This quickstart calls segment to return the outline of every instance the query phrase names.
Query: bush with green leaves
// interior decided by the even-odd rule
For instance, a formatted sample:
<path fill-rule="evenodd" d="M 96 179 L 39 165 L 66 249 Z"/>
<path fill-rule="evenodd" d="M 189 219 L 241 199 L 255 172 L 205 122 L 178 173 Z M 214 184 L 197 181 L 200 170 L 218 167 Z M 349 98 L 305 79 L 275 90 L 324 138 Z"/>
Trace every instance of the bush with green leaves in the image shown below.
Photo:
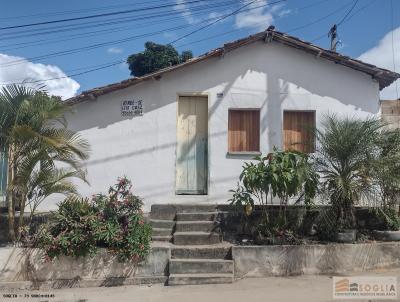
<path fill-rule="evenodd" d="M 378 208 L 374 209 L 376 215 L 378 219 L 382 225 L 385 230 L 395 231 L 399 231 L 400 229 L 400 218 L 398 214 L 395 210 L 395 209 L 388 207 L 384 208 Z"/>
<path fill-rule="evenodd" d="M 143 204 L 140 198 L 132 194 L 131 190 L 132 184 L 126 177 L 118 179 L 117 184 L 109 189 L 108 195 L 101 194 L 93 195 L 92 200 L 75 197 L 69 197 L 61 203 L 53 219 L 38 232 L 36 239 L 36 245 L 44 249 L 49 260 L 62 255 L 77 257 L 81 256 L 94 255 L 99 247 L 104 247 L 111 253 L 117 255 L 120 261 L 128 261 L 139 262 L 145 259 L 150 250 L 151 232 L 151 226 L 145 222 L 141 208 Z"/>
<path fill-rule="evenodd" d="M 273 152 L 264 157 L 256 157 L 254 162 L 246 162 L 240 175 L 238 186 L 236 190 L 231 190 L 233 196 L 230 201 L 232 205 L 242 208 L 247 215 L 250 215 L 257 204 L 261 206 L 262 214 L 262 222 L 259 228 L 259 233 L 265 236 L 274 236 L 281 233 L 288 227 L 286 210 L 288 203 L 291 198 L 296 198 L 296 202 L 303 200 L 306 205 L 310 205 L 315 196 L 318 182 L 318 175 L 316 174 L 308 155 L 300 152 L 292 151 L 279 151 L 275 148 Z M 280 203 L 280 209 L 278 217 L 271 219 L 267 205 L 272 203 L 273 198 L 278 198 Z"/>

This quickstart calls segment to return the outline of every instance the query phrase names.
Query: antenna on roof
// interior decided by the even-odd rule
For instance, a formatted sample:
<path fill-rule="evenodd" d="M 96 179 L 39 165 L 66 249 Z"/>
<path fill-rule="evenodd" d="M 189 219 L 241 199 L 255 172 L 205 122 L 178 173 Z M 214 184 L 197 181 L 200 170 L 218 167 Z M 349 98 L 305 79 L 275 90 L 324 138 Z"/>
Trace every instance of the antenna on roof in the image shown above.
<path fill-rule="evenodd" d="M 331 47 L 330 49 L 335 52 L 336 52 L 336 48 L 338 44 L 341 44 L 341 41 L 336 39 L 338 38 L 337 30 L 337 26 L 335 23 L 331 28 L 327 36 L 331 38 Z"/>

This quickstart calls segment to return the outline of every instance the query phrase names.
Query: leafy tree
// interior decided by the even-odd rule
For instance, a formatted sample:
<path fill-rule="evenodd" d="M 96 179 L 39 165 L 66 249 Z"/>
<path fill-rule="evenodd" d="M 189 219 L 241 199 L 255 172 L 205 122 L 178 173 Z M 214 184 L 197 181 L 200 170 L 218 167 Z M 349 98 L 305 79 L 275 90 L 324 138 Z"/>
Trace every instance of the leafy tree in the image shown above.
<path fill-rule="evenodd" d="M 78 177 L 84 179 L 85 174 L 81 167 L 81 161 L 88 158 L 89 146 L 87 141 L 83 139 L 75 132 L 67 129 L 64 114 L 67 109 L 58 97 L 48 96 L 45 92 L 17 85 L 10 85 L 3 88 L 0 93 L 0 150 L 6 150 L 8 170 L 7 177 L 8 181 L 6 201 L 8 206 L 9 236 L 12 241 L 16 240 L 15 227 L 15 215 L 16 207 L 20 207 L 20 216 L 18 226 L 18 233 L 22 229 L 24 221 L 23 217 L 25 208 L 27 204 L 43 199 L 53 193 L 69 193 L 74 192 L 73 186 L 67 179 L 71 177 Z M 66 168 L 59 169 L 60 164 Z"/>
<path fill-rule="evenodd" d="M 180 56 L 178 52 L 172 45 L 167 45 L 157 44 L 153 42 L 145 42 L 145 51 L 130 55 L 127 60 L 129 67 L 132 76 L 142 76 L 146 74 L 154 72 L 163 68 L 175 65 L 184 62 L 193 57 L 192 51 L 183 51 Z"/>

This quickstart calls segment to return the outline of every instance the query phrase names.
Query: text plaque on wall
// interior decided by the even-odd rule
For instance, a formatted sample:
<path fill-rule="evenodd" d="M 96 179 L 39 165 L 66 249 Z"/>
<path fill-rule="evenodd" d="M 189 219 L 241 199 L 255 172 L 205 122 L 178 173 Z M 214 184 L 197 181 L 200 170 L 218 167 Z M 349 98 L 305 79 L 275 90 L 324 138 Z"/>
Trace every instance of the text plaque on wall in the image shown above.
<path fill-rule="evenodd" d="M 121 115 L 124 116 L 139 116 L 143 115 L 143 101 L 139 99 L 140 100 L 131 99 L 133 100 L 126 100 L 122 101 L 121 106 Z"/>

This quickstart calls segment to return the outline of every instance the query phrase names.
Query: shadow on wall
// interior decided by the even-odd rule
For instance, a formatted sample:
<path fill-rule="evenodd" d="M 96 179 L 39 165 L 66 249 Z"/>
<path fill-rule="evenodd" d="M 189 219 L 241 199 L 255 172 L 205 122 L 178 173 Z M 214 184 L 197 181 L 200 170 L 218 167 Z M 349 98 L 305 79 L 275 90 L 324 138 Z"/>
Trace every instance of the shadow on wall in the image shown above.
<path fill-rule="evenodd" d="M 349 68 L 316 58 L 312 55 L 280 45 L 257 42 L 256 44 L 245 46 L 220 58 L 213 58 L 164 75 L 160 80 L 150 80 L 125 89 L 102 96 L 97 99 L 78 104 L 73 111 L 79 112 L 79 117 L 75 114 L 69 116 L 71 125 L 74 130 L 80 131 L 92 128 L 104 128 L 112 124 L 127 120 L 139 119 L 142 117 L 122 117 L 120 111 L 120 102 L 128 98 L 136 97 L 144 100 L 144 115 L 176 102 L 176 95 L 177 91 L 198 92 L 203 92 L 224 83 L 223 96 L 227 95 L 232 88 L 241 89 L 241 87 L 235 87 L 235 84 L 249 74 L 254 73 L 265 74 L 267 81 L 267 116 L 264 116 L 263 127 L 268 127 L 268 120 L 276 120 L 281 116 L 279 104 L 285 99 L 289 91 L 289 85 L 306 90 L 308 94 L 336 99 L 345 105 L 354 106 L 356 110 L 376 113 L 375 108 L 370 108 L 364 98 L 358 94 L 364 91 L 356 91 L 349 82 L 349 77 L 361 81 L 357 76 L 364 77 L 368 76 Z M 219 99 L 209 107 L 209 120 L 223 100 Z M 249 52 L 246 60 L 238 59 L 246 48 Z M 353 75 L 342 76 L 345 71 Z M 259 51 L 259 47 L 263 47 L 263 51 Z M 167 90 L 169 84 L 171 89 Z M 137 93 L 144 93 L 138 96 Z M 271 56 L 266 60 L 266 56 Z M 244 91 L 247 87 L 242 87 Z M 275 103 L 278 99 L 280 103 Z"/>

